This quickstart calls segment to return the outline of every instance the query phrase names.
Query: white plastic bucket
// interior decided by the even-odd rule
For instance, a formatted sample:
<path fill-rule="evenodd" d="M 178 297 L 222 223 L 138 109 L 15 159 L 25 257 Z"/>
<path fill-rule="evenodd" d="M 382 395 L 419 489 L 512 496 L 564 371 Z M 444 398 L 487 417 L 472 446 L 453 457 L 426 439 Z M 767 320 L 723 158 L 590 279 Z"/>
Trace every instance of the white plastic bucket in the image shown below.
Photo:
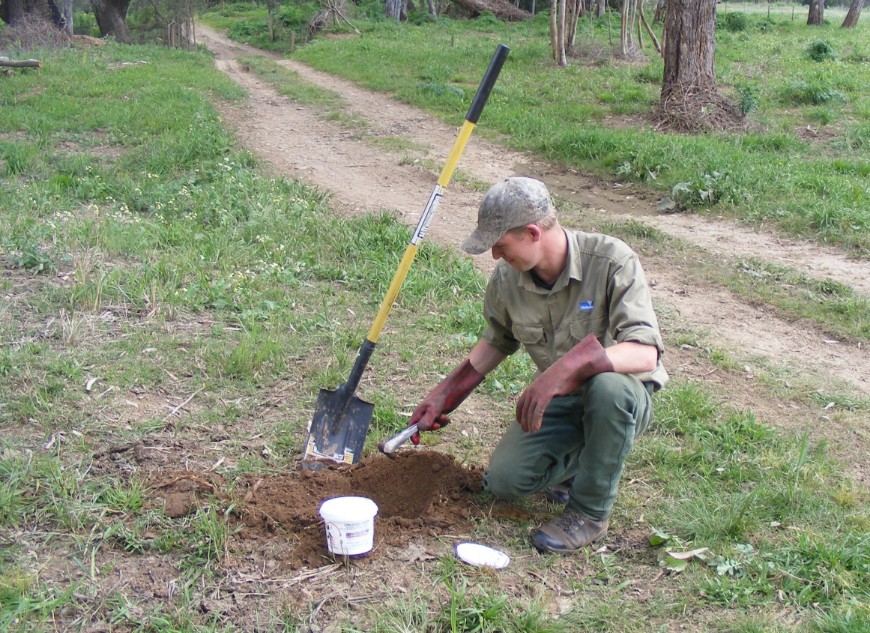
<path fill-rule="evenodd" d="M 332 553 L 338 555 L 357 555 L 367 553 L 373 548 L 374 530 L 374 518 L 378 511 L 377 505 L 369 498 L 350 496 L 330 499 L 322 503 L 319 512 L 325 523 L 326 538 L 328 550 Z"/>

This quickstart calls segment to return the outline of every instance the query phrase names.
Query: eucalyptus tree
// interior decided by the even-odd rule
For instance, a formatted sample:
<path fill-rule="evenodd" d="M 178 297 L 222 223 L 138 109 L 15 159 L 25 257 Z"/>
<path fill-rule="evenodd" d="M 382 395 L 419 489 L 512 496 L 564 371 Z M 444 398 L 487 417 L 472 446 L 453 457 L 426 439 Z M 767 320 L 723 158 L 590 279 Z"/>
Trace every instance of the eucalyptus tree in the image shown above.
<path fill-rule="evenodd" d="M 851 4 L 848 12 L 842 24 L 842 28 L 854 28 L 857 24 L 864 4 L 864 0 L 853 0 Z"/>
<path fill-rule="evenodd" d="M 126 16 L 131 0 L 91 0 L 91 4 L 98 27 L 102 36 L 113 36 L 118 42 L 129 43 L 131 40 L 126 21 Z"/>
<path fill-rule="evenodd" d="M 667 126 L 689 130 L 730 128 L 739 123 L 743 117 L 739 110 L 718 93 L 714 69 L 716 5 L 717 0 L 669 0 L 666 14 L 663 51 L 664 69 L 659 112 Z"/>
<path fill-rule="evenodd" d="M 824 10 L 825 0 L 810 0 L 809 5 L 809 10 L 808 14 L 807 25 L 822 25 L 824 21 Z"/>

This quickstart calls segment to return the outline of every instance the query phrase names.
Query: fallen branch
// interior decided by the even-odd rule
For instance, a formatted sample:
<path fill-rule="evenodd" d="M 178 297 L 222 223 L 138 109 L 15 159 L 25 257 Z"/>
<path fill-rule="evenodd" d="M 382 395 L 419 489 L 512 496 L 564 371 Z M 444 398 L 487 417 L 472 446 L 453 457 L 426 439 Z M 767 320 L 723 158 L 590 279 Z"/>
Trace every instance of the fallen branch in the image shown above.
<path fill-rule="evenodd" d="M 338 4 L 329 0 L 327 0 L 324 3 L 330 11 L 334 12 L 335 15 L 343 21 L 359 36 L 360 32 L 342 13 Z"/>
<path fill-rule="evenodd" d="M 643 12 L 643 4 L 641 1 L 639 4 L 639 14 L 641 22 L 652 40 L 654 47 L 659 54 L 662 55 L 662 50 L 657 38 L 646 19 Z"/>
<path fill-rule="evenodd" d="M 6 57 L 0 57 L 0 67 L 30 67 L 41 68 L 43 63 L 39 60 L 32 59 L 24 60 L 12 60 Z"/>

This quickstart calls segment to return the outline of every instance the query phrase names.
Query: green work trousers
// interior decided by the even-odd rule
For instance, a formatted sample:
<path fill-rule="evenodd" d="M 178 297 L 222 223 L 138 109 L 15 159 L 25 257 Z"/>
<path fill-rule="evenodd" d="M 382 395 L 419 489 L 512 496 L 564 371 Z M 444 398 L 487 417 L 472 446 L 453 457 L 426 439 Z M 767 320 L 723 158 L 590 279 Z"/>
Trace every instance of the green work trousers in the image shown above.
<path fill-rule="evenodd" d="M 484 488 L 495 496 L 504 499 L 515 499 L 539 492 L 573 477 L 568 506 L 591 520 L 602 520 L 608 516 L 616 498 L 625 460 L 636 438 L 646 430 L 653 418 L 652 383 L 645 384 L 632 376 L 607 371 L 588 380 L 578 394 L 554 398 L 546 410 L 541 427 L 536 433 L 526 433 L 514 420 L 497 445 L 484 476 Z"/>

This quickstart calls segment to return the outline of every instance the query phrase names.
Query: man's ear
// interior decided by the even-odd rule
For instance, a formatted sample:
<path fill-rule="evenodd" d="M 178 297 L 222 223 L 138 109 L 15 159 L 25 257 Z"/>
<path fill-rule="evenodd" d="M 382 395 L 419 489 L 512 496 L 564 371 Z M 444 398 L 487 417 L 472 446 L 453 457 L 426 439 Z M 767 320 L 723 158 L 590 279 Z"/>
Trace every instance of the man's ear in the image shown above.
<path fill-rule="evenodd" d="M 537 242 L 542 239 L 543 231 L 539 225 L 535 224 L 530 224 L 526 226 L 526 231 L 529 236 L 533 242 Z"/>

